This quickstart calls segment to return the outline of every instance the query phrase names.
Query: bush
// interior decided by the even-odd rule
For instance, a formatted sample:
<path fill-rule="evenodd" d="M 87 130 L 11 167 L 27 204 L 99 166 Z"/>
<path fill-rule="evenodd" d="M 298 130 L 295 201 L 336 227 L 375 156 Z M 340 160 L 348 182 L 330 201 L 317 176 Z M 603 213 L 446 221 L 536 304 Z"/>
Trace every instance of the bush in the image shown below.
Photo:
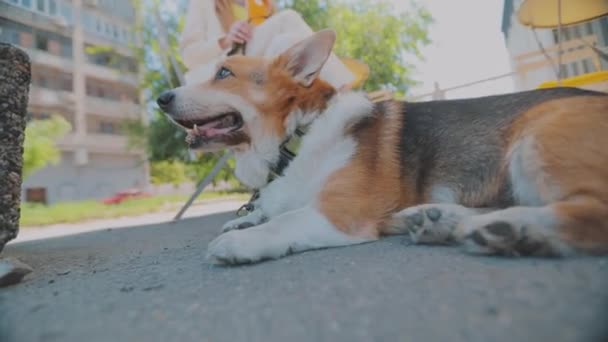
<path fill-rule="evenodd" d="M 186 171 L 187 170 L 186 165 L 182 162 L 174 160 L 171 161 L 168 160 L 164 161 L 159 161 L 150 163 L 151 182 L 154 184 L 172 184 L 176 186 L 189 180 L 188 179 Z"/>
<path fill-rule="evenodd" d="M 33 120 L 28 123 L 25 131 L 25 135 L 23 159 L 23 177 L 24 179 L 36 171 L 50 164 L 55 164 L 59 162 L 61 154 L 60 150 L 56 147 L 55 143 L 67 133 L 71 130 L 71 125 L 62 117 L 58 115 L 53 115 L 50 119 L 40 120 Z"/>

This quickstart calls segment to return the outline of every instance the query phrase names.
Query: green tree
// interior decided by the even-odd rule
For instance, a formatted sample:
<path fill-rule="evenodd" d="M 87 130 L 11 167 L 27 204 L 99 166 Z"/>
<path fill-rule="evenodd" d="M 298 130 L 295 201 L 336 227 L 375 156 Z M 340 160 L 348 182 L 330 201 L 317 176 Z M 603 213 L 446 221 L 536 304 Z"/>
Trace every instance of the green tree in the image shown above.
<path fill-rule="evenodd" d="M 64 136 L 71 129 L 71 125 L 62 117 L 58 115 L 54 115 L 50 119 L 42 120 L 31 120 L 26 127 L 25 134 L 23 162 L 23 178 L 26 178 L 36 171 L 50 164 L 56 164 L 60 159 L 60 152 L 55 145 L 56 141 Z"/>

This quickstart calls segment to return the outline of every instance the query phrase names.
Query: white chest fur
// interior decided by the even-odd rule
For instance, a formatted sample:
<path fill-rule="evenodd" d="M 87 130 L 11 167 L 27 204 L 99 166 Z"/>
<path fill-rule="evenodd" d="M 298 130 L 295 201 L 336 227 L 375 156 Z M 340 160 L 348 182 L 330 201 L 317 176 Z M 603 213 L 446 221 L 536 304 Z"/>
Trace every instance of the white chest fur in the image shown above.
<path fill-rule="evenodd" d="M 338 96 L 330 105 L 327 110 L 314 121 L 303 140 L 299 153 L 285 171 L 284 176 L 276 180 L 260 192 L 259 206 L 266 216 L 273 217 L 287 211 L 293 210 L 313 203 L 330 175 L 347 164 L 356 151 L 356 141 L 351 137 L 344 134 L 346 127 L 353 122 L 371 114 L 372 104 L 364 95 L 357 93 L 349 93 Z"/>

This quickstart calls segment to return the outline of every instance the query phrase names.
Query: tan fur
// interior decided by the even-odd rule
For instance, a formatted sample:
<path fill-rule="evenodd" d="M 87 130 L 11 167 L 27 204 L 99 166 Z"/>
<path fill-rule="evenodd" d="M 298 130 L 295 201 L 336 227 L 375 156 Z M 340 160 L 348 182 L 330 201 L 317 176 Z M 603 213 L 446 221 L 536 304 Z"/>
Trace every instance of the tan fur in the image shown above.
<path fill-rule="evenodd" d="M 359 131 L 344 133 L 353 134 L 358 144 L 357 153 L 347 165 L 330 176 L 320 195 L 319 202 L 321 210 L 336 227 L 346 233 L 363 237 L 376 237 L 380 234 L 391 214 L 411 201 L 407 185 L 403 183 L 400 173 L 400 157 L 398 151 L 394 148 L 399 144 L 401 124 L 401 109 L 399 103 L 391 103 L 385 112 L 374 113 L 381 117 L 368 127 Z"/>
<path fill-rule="evenodd" d="M 608 101 L 607 97 L 590 96 L 563 99 L 550 101 L 537 106 L 521 115 L 512 127 L 508 138 L 511 145 L 524 138 L 532 136 L 537 146 L 542 165 L 542 171 L 547 177 L 539 180 L 542 196 L 557 212 L 561 222 L 558 233 L 562 239 L 579 248 L 592 250 L 608 246 L 608 134 Z"/>
<path fill-rule="evenodd" d="M 223 80 L 213 81 L 205 87 L 211 86 L 216 89 L 238 94 L 250 103 L 254 104 L 261 115 L 266 129 L 279 136 L 283 136 L 285 132 L 285 120 L 288 114 L 298 108 L 306 113 L 320 111 L 326 107 L 328 99 L 335 94 L 335 90 L 327 83 L 318 79 L 314 81 L 310 87 L 304 88 L 298 85 L 283 68 L 286 62 L 285 58 L 279 58 L 271 64 L 261 58 L 238 56 L 233 56 L 226 59 L 223 66 L 232 71 L 235 76 Z M 257 94 L 262 94 L 258 98 Z"/>

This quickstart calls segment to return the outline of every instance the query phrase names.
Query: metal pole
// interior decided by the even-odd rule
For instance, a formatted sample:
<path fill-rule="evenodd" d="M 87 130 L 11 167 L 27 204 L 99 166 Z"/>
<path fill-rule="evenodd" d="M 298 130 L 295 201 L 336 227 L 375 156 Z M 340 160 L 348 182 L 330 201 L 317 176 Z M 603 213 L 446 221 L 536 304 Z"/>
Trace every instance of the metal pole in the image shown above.
<path fill-rule="evenodd" d="M 561 85 L 562 73 L 562 17 L 561 0 L 558 0 L 558 85 Z"/>
<path fill-rule="evenodd" d="M 185 204 L 180 210 L 173 220 L 174 221 L 180 220 L 185 212 L 191 205 L 198 196 L 213 180 L 219 172 L 224 166 L 227 162 L 230 157 L 232 157 L 232 152 L 228 151 L 222 157 L 216 164 L 212 170 L 198 185 L 196 190 Z"/>
<path fill-rule="evenodd" d="M 165 58 L 169 60 L 171 66 L 178 77 L 179 85 L 185 85 L 185 79 L 182 71 L 173 55 L 171 53 L 168 38 L 168 32 L 161 18 L 159 10 L 159 2 L 155 3 L 154 11 L 155 19 L 159 35 L 159 42 L 161 46 L 161 58 Z M 174 222 L 180 220 L 187 209 L 191 206 L 194 201 L 200 194 L 213 180 L 219 172 L 225 165 L 230 157 L 232 157 L 232 152 L 227 151 L 223 156 L 216 164 L 212 170 L 198 185 L 196 190 L 174 218 Z M 171 72 L 166 71 L 170 81 Z M 190 158 L 193 159 L 193 154 L 190 150 Z"/>
<path fill-rule="evenodd" d="M 154 13 L 159 35 L 159 44 L 161 47 L 161 55 L 165 54 L 178 78 L 180 85 L 185 85 L 185 80 L 182 71 L 173 55 L 172 55 L 168 41 L 168 32 L 163 22 L 159 12 L 158 4 L 155 8 Z M 170 77 L 171 73 L 168 73 L 168 77 Z"/>

